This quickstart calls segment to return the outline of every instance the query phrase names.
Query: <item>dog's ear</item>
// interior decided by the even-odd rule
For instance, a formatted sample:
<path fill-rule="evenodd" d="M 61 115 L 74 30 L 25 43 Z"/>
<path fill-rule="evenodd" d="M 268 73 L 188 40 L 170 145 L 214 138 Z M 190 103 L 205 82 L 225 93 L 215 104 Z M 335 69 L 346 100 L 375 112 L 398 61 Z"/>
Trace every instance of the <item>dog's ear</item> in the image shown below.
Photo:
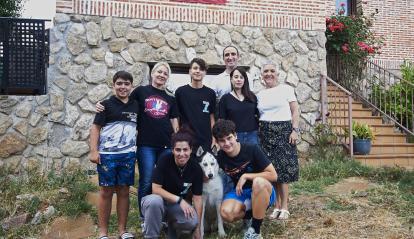
<path fill-rule="evenodd" d="M 214 145 L 211 150 L 214 156 L 217 156 L 218 154 L 218 147 L 217 149 L 216 145 Z"/>
<path fill-rule="evenodd" d="M 199 157 L 201 157 L 203 155 L 204 151 L 202 147 L 203 146 L 199 146 L 199 147 L 196 152 L 196 156 Z"/>

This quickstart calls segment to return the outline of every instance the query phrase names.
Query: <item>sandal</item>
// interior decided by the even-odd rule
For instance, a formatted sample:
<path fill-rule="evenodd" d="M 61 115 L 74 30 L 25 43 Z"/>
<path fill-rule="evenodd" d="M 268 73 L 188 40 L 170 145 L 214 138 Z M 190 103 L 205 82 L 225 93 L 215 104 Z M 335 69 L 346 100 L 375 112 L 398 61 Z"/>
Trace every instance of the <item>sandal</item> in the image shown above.
<path fill-rule="evenodd" d="M 273 212 L 269 215 L 269 219 L 272 219 L 273 220 L 278 218 L 281 211 L 280 209 L 276 208 L 274 208 Z"/>
<path fill-rule="evenodd" d="M 108 236 L 101 236 L 103 237 L 99 237 L 98 239 L 109 239 Z"/>
<path fill-rule="evenodd" d="M 119 238 L 120 239 L 134 239 L 135 238 L 134 235 L 128 232 L 124 232 Z"/>
<path fill-rule="evenodd" d="M 289 218 L 290 214 L 288 210 L 286 210 L 282 209 L 281 211 L 280 209 L 280 213 L 278 217 L 276 218 L 279 220 L 287 220 Z"/>

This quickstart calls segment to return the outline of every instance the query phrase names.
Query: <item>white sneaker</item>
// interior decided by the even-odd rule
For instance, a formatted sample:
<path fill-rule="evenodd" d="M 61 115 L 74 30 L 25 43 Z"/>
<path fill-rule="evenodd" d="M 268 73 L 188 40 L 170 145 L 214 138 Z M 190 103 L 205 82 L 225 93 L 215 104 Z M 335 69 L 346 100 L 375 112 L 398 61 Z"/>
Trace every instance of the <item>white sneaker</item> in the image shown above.
<path fill-rule="evenodd" d="M 262 234 L 257 234 L 254 229 L 255 228 L 250 227 L 245 233 L 244 235 L 244 239 L 262 239 L 264 238 L 260 235 Z"/>

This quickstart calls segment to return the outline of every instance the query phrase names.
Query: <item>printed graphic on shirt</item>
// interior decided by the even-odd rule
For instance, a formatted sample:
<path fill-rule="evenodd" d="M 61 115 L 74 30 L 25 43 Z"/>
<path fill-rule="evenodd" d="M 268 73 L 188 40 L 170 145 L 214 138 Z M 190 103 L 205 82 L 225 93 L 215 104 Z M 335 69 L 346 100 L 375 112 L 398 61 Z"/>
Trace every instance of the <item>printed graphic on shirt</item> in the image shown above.
<path fill-rule="evenodd" d="M 207 101 L 203 101 L 204 108 L 203 109 L 204 114 L 205 113 L 209 113 L 208 109 L 209 105 L 209 102 Z"/>
<path fill-rule="evenodd" d="M 101 129 L 99 143 L 99 153 L 124 153 L 128 152 L 135 151 L 136 141 L 136 123 L 123 121 L 116 121 L 107 124 Z M 135 114 L 135 118 L 130 121 L 136 120 L 136 113 L 129 113 L 128 117 L 134 117 Z"/>
<path fill-rule="evenodd" d="M 189 191 L 192 185 L 192 183 L 185 183 L 184 181 L 183 186 L 184 187 L 183 191 L 180 192 L 180 196 L 181 195 L 184 197 Z"/>
<path fill-rule="evenodd" d="M 161 118 L 165 117 L 168 113 L 169 105 L 167 101 L 161 97 L 156 95 L 152 95 L 145 99 L 145 107 L 144 112 L 148 115 L 153 118 Z"/>
<path fill-rule="evenodd" d="M 225 169 L 224 170 L 226 174 L 233 178 L 239 179 L 243 173 L 249 173 L 253 172 L 253 169 L 250 161 L 248 161 L 235 168 L 230 168 L 232 169 L 225 167 Z"/>

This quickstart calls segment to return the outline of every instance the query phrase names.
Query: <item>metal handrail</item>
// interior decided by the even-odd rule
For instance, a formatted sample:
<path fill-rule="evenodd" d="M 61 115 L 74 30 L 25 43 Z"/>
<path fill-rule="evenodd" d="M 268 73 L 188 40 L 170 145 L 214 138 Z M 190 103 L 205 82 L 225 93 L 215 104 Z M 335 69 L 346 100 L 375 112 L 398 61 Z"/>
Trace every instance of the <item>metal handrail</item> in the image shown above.
<path fill-rule="evenodd" d="M 321 107 L 322 123 L 332 125 L 336 128 L 338 135 L 344 137 L 339 137 L 340 142 L 348 149 L 351 156 L 353 156 L 353 148 L 352 125 L 352 93 L 325 75 L 321 75 L 320 79 L 321 81 Z M 336 89 L 332 91 L 332 95 L 328 97 L 327 84 L 328 82 L 336 87 Z M 347 100 L 347 106 L 346 108 L 341 99 L 342 98 L 340 93 L 345 93 Z M 330 110 L 335 111 L 335 116 L 338 118 L 328 118 L 328 116 L 332 116 Z M 342 130 L 348 133 L 348 135 L 342 134 Z M 343 130 L 346 128 L 348 130 Z"/>
<path fill-rule="evenodd" d="M 386 120 L 393 123 L 408 135 L 414 136 L 414 84 L 400 77 L 370 61 L 362 61 L 359 63 L 350 63 L 342 62 L 340 57 L 336 55 L 328 55 L 327 59 L 328 71 L 328 75 L 332 77 L 334 81 L 345 88 L 366 105 L 370 106 Z M 355 68 L 353 64 L 357 65 L 362 64 L 363 66 L 360 71 L 351 73 L 352 78 L 346 76 Z"/>

